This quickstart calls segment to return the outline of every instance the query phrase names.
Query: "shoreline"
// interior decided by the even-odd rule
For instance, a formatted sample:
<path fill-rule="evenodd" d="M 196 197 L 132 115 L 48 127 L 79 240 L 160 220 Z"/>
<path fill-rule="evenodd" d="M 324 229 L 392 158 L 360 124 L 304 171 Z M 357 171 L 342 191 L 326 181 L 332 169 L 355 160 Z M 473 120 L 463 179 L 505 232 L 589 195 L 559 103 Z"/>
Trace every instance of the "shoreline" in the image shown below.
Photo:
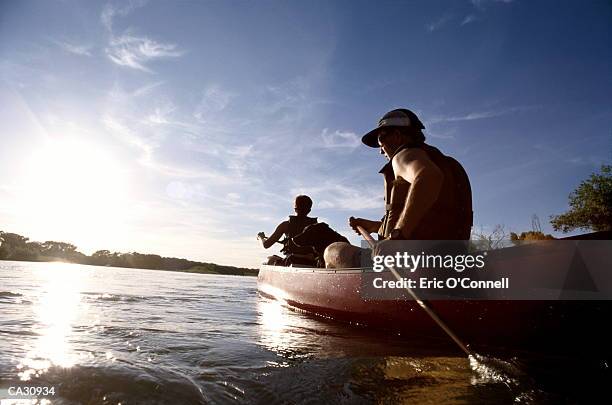
<path fill-rule="evenodd" d="M 3 262 L 19 262 L 42 263 L 60 263 L 73 264 L 105 268 L 130 269 L 153 271 L 161 271 L 185 273 L 206 274 L 217 275 L 236 276 L 257 277 L 259 270 L 255 269 L 236 267 L 230 266 L 214 265 L 221 267 L 232 267 L 243 272 L 222 272 L 204 268 L 204 266 L 197 265 L 187 269 L 163 269 L 145 268 L 121 266 L 114 266 L 102 265 L 87 263 L 81 263 L 59 259 L 57 260 L 30 260 L 8 259 L 0 259 Z"/>

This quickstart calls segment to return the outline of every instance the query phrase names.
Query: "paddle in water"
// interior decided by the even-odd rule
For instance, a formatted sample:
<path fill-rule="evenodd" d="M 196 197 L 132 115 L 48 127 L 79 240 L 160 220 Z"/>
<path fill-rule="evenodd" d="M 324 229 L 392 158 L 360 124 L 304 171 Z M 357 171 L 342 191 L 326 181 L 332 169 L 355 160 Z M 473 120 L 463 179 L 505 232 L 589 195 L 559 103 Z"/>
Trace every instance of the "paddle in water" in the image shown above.
<path fill-rule="evenodd" d="M 498 382 L 502 382 L 509 386 L 514 379 L 507 376 L 508 363 L 503 361 L 497 360 L 497 364 L 493 364 L 494 360 L 471 351 L 468 346 L 462 342 L 462 341 L 425 301 L 421 300 L 411 288 L 405 286 L 404 288 L 408 293 L 417 303 L 434 321 L 457 345 L 468 357 L 470 363 L 470 367 L 484 380 L 493 380 Z M 377 242 L 367 233 L 363 227 L 357 226 L 358 230 L 373 250 Z M 387 266 L 396 279 L 401 282 L 401 276 L 393 266 Z"/>

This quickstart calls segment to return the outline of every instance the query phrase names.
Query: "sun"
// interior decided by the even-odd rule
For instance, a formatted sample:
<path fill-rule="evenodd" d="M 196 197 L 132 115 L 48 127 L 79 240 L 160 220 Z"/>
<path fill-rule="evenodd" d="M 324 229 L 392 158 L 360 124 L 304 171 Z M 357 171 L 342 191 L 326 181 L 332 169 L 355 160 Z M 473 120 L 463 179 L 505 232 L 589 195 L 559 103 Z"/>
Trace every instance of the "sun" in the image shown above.
<path fill-rule="evenodd" d="M 32 154 L 23 163 L 23 176 L 19 182 L 23 197 L 17 215 L 32 235 L 42 235 L 46 238 L 62 238 L 79 246 L 92 249 L 121 233 L 125 224 L 128 206 L 126 173 L 119 162 L 103 145 L 72 137 L 50 139 L 32 150 Z"/>

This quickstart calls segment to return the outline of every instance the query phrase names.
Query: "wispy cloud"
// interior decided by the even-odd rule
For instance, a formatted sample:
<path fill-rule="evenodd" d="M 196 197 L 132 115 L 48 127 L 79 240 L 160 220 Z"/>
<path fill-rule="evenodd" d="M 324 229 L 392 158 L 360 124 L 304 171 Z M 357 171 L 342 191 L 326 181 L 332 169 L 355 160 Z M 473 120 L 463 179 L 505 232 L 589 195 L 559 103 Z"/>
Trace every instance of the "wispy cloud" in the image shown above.
<path fill-rule="evenodd" d="M 145 117 L 144 123 L 148 125 L 165 125 L 173 123 L 170 118 L 172 112 L 176 110 L 176 107 L 170 103 L 168 103 L 160 107 L 156 107 L 153 112 Z"/>
<path fill-rule="evenodd" d="M 67 52 L 77 55 L 84 56 L 91 56 L 92 45 L 81 45 L 64 41 L 52 41 L 62 49 Z"/>
<path fill-rule="evenodd" d="M 469 24 L 478 20 L 478 18 L 473 14 L 469 14 L 462 20 L 461 25 L 461 26 Z"/>
<path fill-rule="evenodd" d="M 446 14 L 441 17 L 435 21 L 426 25 L 427 31 L 432 32 L 440 29 L 448 23 L 454 18 L 454 16 L 450 14 Z"/>
<path fill-rule="evenodd" d="M 451 130 L 445 131 L 436 131 L 438 130 L 433 131 L 429 129 L 425 131 L 425 136 L 429 138 L 442 139 L 454 139 L 455 137 L 454 133 L 456 132 L 456 128 L 452 128 Z"/>
<path fill-rule="evenodd" d="M 555 144 L 537 143 L 532 146 L 537 150 L 542 161 L 550 160 L 550 162 L 559 162 L 563 161 L 574 165 L 585 166 L 590 166 L 597 167 L 603 164 L 608 164 L 612 161 L 610 157 L 605 155 L 605 153 L 595 154 L 590 155 L 579 152 L 582 144 L 592 142 L 594 137 L 581 137 L 578 139 L 566 142 L 562 144 Z"/>
<path fill-rule="evenodd" d="M 162 175 L 174 178 L 193 179 L 206 179 L 210 181 L 224 182 L 231 178 L 223 173 L 205 169 L 200 170 L 185 168 L 172 164 L 164 164 L 159 162 L 154 158 L 154 154 L 160 145 L 160 140 L 155 132 L 145 135 L 140 134 L 144 131 L 138 131 L 142 126 L 135 129 L 125 124 L 125 122 L 109 113 L 102 117 L 102 122 L 105 128 L 116 138 L 122 142 L 134 148 L 139 152 L 140 156 L 138 163 L 144 167 L 151 169 Z"/>
<path fill-rule="evenodd" d="M 226 90 L 217 85 L 212 85 L 204 90 L 204 93 L 200 102 L 196 107 L 193 114 L 196 119 L 201 122 L 207 122 L 210 118 L 210 116 L 217 114 L 227 108 L 230 103 L 236 96 L 236 94 Z"/>
<path fill-rule="evenodd" d="M 114 117 L 110 115 L 106 115 L 102 118 L 102 122 L 108 130 L 122 141 L 137 148 L 142 152 L 141 163 L 147 164 L 152 161 L 152 154 L 154 146 L 135 134 L 131 129 L 124 125 Z"/>
<path fill-rule="evenodd" d="M 114 5 L 110 2 L 103 7 L 100 19 L 102 23 L 107 30 L 112 31 L 113 27 L 114 18 L 118 16 L 125 17 L 134 10 L 138 8 L 143 7 L 149 0 L 129 0 L 121 5 Z"/>
<path fill-rule="evenodd" d="M 151 91 L 164 84 L 163 80 L 162 81 L 155 82 L 148 84 L 147 84 L 138 88 L 132 92 L 132 95 L 136 97 L 146 95 L 150 93 Z"/>
<path fill-rule="evenodd" d="M 291 189 L 291 195 L 306 194 L 312 197 L 316 202 L 316 206 L 321 209 L 331 209 L 356 211 L 370 209 L 379 209 L 383 207 L 383 202 L 380 187 L 350 187 L 337 180 L 327 180 L 321 185 L 313 186 L 309 187 L 307 186 Z"/>
<path fill-rule="evenodd" d="M 321 134 L 321 137 L 323 141 L 323 146 L 327 148 L 344 148 L 353 149 L 357 147 L 361 144 L 360 139 L 354 132 L 346 132 L 337 130 L 333 132 L 329 132 L 328 128 L 324 128 Z"/>
<path fill-rule="evenodd" d="M 443 122 L 452 122 L 467 121 L 491 118 L 538 109 L 541 106 L 516 106 L 502 109 L 468 113 L 469 114 L 454 116 L 440 116 L 429 119 L 427 122 L 433 124 Z"/>
<path fill-rule="evenodd" d="M 152 71 L 145 65 L 150 61 L 155 59 L 172 58 L 180 57 L 184 51 L 177 49 L 177 45 L 169 43 L 161 43 L 149 38 L 133 36 L 129 34 L 126 34 L 121 36 L 111 39 L 109 46 L 106 50 L 106 54 L 112 61 L 118 65 L 149 72 Z"/>
<path fill-rule="evenodd" d="M 609 164 L 611 159 L 601 156 L 578 156 L 576 157 L 570 158 L 566 160 L 569 163 L 576 165 L 585 165 L 589 166 L 598 167 L 604 164 Z"/>

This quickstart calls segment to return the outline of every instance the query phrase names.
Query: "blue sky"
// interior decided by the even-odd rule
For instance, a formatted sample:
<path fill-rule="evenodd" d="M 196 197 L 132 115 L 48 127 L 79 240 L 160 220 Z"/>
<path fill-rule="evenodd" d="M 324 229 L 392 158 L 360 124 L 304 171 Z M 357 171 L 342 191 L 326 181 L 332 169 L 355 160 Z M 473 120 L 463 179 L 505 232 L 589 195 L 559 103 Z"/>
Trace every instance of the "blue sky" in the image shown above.
<path fill-rule="evenodd" d="M 481 1 L 389 2 L 341 1 L 205 1 L 201 2 L 139 1 L 124 2 L 28 1 L 2 2 L 0 15 L 0 229 L 25 234 L 36 240 L 66 240 L 88 253 L 98 249 L 148 252 L 227 264 L 255 266 L 267 255 L 254 238 L 259 230 L 268 233 L 291 212 L 293 196 L 305 192 L 314 198 L 313 214 L 349 237 L 347 218 L 352 215 L 376 219 L 383 215 L 382 180 L 377 172 L 384 162 L 378 151 L 361 145 L 360 138 L 388 110 L 402 106 L 414 110 L 425 124 L 428 142 L 462 162 L 472 180 L 476 226 L 486 231 L 501 223 L 510 231 L 530 230 L 532 214 L 538 214 L 545 232 L 552 232 L 547 217 L 567 209 L 567 195 L 590 173 L 612 160 L 612 8 L 609 2 Z"/>

